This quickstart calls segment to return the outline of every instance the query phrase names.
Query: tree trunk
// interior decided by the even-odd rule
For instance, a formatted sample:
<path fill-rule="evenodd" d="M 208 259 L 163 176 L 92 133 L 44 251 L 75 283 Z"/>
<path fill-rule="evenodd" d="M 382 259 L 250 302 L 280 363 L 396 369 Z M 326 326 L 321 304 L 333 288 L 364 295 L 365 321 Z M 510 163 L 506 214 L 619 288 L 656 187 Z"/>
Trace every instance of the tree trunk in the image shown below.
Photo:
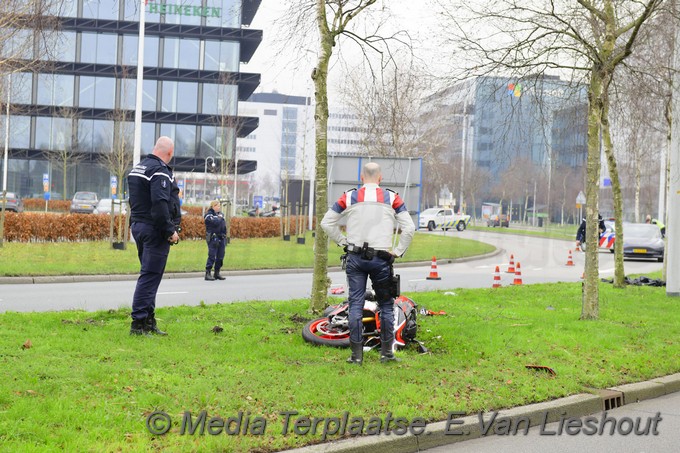
<path fill-rule="evenodd" d="M 614 288 L 625 288 L 625 276 L 623 256 L 623 241 L 624 233 L 622 225 L 623 221 L 623 203 L 620 180 L 616 160 L 614 154 L 608 117 L 609 111 L 609 105 L 607 91 L 606 87 L 603 94 L 602 125 L 602 135 L 605 153 L 607 159 L 609 170 L 609 174 L 612 184 L 614 207 L 616 238 L 614 245 L 615 253 L 615 267 Z"/>
<path fill-rule="evenodd" d="M 324 0 L 317 0 L 317 23 L 320 34 L 320 40 L 321 50 L 318 63 L 312 74 L 315 90 L 315 131 L 316 135 L 315 170 L 316 177 L 315 186 L 315 211 L 317 220 L 315 230 L 313 283 L 312 288 L 310 310 L 316 314 L 324 309 L 327 304 L 327 294 L 330 283 L 327 274 L 328 246 L 328 237 L 321 227 L 321 221 L 327 210 L 328 206 L 327 143 L 328 104 L 327 86 L 328 68 L 334 42 L 332 34 L 328 28 L 326 16 L 326 4 Z"/>
<path fill-rule="evenodd" d="M 584 283 L 583 287 L 581 319 L 599 319 L 599 285 L 598 226 L 599 186 L 600 172 L 600 133 L 601 129 L 603 80 L 598 68 L 594 68 L 591 73 L 591 77 L 588 95 L 589 99 L 588 112 L 588 144 L 586 180 L 586 250 Z"/>

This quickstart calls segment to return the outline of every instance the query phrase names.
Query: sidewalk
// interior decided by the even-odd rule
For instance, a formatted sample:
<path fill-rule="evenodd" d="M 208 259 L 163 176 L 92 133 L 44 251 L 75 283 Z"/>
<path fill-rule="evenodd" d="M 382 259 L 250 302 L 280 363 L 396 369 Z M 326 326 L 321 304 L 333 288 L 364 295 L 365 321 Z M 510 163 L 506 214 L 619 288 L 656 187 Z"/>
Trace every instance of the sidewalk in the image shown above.
<path fill-rule="evenodd" d="M 643 382 L 618 386 L 603 390 L 594 389 L 592 393 L 574 395 L 556 400 L 498 411 L 496 415 L 496 424 L 497 428 L 507 418 L 510 427 L 516 427 L 522 419 L 521 434 L 527 419 L 532 427 L 574 418 L 578 418 L 634 403 L 659 397 L 680 391 L 680 373 Z M 292 453 L 318 453 L 322 452 L 345 453 L 368 453 L 421 452 L 427 449 L 449 445 L 483 437 L 479 414 L 463 417 L 454 415 L 451 419 L 452 423 L 445 421 L 427 424 L 423 433 L 417 436 L 410 433 L 402 435 L 391 435 L 363 436 L 300 448 L 286 451 Z M 484 415 L 485 423 L 489 423 L 491 412 Z M 488 433 L 494 433 L 491 427 Z M 565 438 L 570 434 L 564 433 Z"/>

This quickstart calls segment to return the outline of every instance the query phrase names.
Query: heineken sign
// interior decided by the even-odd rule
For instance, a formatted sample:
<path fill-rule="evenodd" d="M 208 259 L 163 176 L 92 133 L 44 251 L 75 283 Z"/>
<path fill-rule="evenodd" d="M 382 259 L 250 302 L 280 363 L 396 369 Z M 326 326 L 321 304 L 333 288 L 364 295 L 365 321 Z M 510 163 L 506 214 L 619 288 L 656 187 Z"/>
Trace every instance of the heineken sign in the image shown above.
<path fill-rule="evenodd" d="M 221 17 L 221 8 L 195 6 L 176 4 L 163 4 L 150 2 L 147 4 L 149 13 L 191 16 L 214 17 Z"/>

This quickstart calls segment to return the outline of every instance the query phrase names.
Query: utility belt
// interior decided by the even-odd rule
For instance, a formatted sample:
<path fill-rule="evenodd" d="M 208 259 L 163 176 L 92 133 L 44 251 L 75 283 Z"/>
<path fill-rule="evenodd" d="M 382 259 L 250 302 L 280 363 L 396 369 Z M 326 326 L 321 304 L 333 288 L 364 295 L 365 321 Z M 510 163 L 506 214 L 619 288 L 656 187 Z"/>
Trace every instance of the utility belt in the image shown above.
<path fill-rule="evenodd" d="M 394 273 L 393 265 L 394 259 L 394 255 L 385 250 L 377 250 L 368 246 L 366 242 L 361 247 L 351 244 L 345 245 L 346 254 L 341 256 L 342 269 L 346 270 L 346 261 L 348 253 L 358 255 L 365 260 L 370 260 L 376 256 L 388 262 L 390 267 L 390 275 L 389 279 L 374 285 L 374 290 L 376 290 L 376 294 L 380 293 L 381 297 L 379 300 L 384 300 L 385 297 L 398 297 L 400 294 L 400 275 Z"/>
<path fill-rule="evenodd" d="M 206 240 L 208 241 L 218 239 L 225 239 L 227 235 L 223 234 L 211 233 L 213 234 L 206 234 Z"/>
<path fill-rule="evenodd" d="M 371 247 L 368 247 L 368 243 L 366 242 L 361 246 L 357 246 L 353 244 L 347 244 L 346 249 L 347 252 L 352 254 L 359 255 L 362 259 L 367 260 L 371 260 L 376 256 L 386 261 L 392 261 L 393 255 L 385 250 L 377 250 Z"/>

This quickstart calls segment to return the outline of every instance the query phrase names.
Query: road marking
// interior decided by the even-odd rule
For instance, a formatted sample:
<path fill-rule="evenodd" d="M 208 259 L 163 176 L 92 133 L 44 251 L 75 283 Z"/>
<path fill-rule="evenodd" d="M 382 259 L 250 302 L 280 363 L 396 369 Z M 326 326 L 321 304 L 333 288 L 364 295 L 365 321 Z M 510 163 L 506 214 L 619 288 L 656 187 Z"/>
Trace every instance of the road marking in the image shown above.
<path fill-rule="evenodd" d="M 539 271 L 543 269 L 544 268 L 532 268 L 531 270 L 535 271 Z"/>
<path fill-rule="evenodd" d="M 611 269 L 607 269 L 599 270 L 599 273 L 608 273 L 613 272 L 616 270 L 613 268 Z"/>
<path fill-rule="evenodd" d="M 481 265 L 474 267 L 477 269 L 487 269 L 492 268 L 495 266 L 487 265 Z M 501 266 L 505 266 L 507 264 L 501 264 Z"/>
<path fill-rule="evenodd" d="M 166 295 L 183 294 L 188 294 L 188 291 L 179 291 L 175 292 L 159 292 L 156 294 L 161 295 Z"/>
<path fill-rule="evenodd" d="M 426 281 L 426 279 L 425 279 L 412 279 L 407 281 L 411 282 L 424 281 Z"/>

